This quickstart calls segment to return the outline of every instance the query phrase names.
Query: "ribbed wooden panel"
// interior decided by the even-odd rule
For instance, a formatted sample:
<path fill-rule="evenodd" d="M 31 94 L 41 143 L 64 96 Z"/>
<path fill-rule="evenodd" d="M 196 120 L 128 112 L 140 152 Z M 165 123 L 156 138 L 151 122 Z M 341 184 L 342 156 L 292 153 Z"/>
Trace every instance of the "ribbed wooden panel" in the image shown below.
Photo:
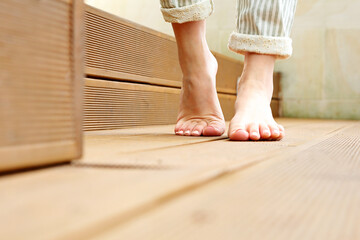
<path fill-rule="evenodd" d="M 85 81 L 85 101 L 84 106 L 85 110 L 84 123 L 84 131 L 113 129 L 152 125 L 171 124 L 175 124 L 177 116 L 180 94 L 180 89 L 165 87 L 153 86 L 141 84 L 121 82 L 87 78 Z M 223 112 L 226 120 L 230 121 L 234 114 L 234 104 L 236 99 L 236 95 L 218 93 L 218 95 Z M 279 100 L 272 99 L 271 106 L 274 117 L 279 117 Z"/>
<path fill-rule="evenodd" d="M 85 105 L 84 130 L 99 130 L 151 125 L 170 124 L 176 123 L 179 102 L 180 90 L 173 88 L 152 86 L 140 84 L 136 84 L 120 82 L 116 82 L 101 80 L 85 79 Z M 234 109 L 235 95 L 219 94 L 220 101 L 227 120 L 230 120 L 234 113 Z"/>
<path fill-rule="evenodd" d="M 4 170 L 71 159 L 79 155 L 80 146 L 80 123 L 79 114 L 80 104 L 79 97 L 81 93 L 79 88 L 82 79 L 78 77 L 81 70 L 79 61 L 75 61 L 75 53 L 79 48 L 78 43 L 72 44 L 75 36 L 72 32 L 75 28 L 79 30 L 74 24 L 75 14 L 75 6 L 79 9 L 81 2 L 54 0 L 44 1 L 24 0 L 20 1 L 12 0 L 1 0 L 0 5 L 0 119 L 1 132 L 0 137 L 0 170 Z"/>
<path fill-rule="evenodd" d="M 89 130 L 112 129 L 139 126 L 167 124 L 175 122 L 177 114 L 177 108 L 179 100 L 179 90 L 175 89 L 135 84 L 86 79 L 85 86 L 85 105 L 84 130 Z"/>
<path fill-rule="evenodd" d="M 94 77 L 120 79 L 138 82 L 145 82 L 160 85 L 181 87 L 182 72 L 179 66 L 176 43 L 174 38 L 169 36 L 128 21 L 97 9 L 87 6 L 85 14 L 85 45 L 86 75 Z M 242 71 L 242 66 L 241 62 L 216 53 L 215 56 L 219 63 L 219 69 L 217 87 L 219 92 L 231 93 L 235 93 L 236 89 L 236 82 Z"/>

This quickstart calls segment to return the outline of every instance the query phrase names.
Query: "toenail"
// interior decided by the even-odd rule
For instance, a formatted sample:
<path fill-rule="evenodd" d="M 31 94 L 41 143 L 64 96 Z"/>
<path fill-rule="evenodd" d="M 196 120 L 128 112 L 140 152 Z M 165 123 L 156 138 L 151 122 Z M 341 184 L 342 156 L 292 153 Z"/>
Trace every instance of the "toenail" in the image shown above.
<path fill-rule="evenodd" d="M 259 136 L 257 132 L 252 132 L 252 134 L 250 135 L 255 136 Z"/>
<path fill-rule="evenodd" d="M 279 135 L 279 131 L 278 130 L 274 130 L 274 134 Z"/>
<path fill-rule="evenodd" d="M 185 134 L 189 134 L 188 135 L 191 133 L 189 132 L 191 131 L 187 130 L 186 129 Z"/>
<path fill-rule="evenodd" d="M 177 133 L 182 134 L 183 134 L 183 131 L 181 130 Z"/>
<path fill-rule="evenodd" d="M 263 133 L 267 135 L 270 135 L 270 131 L 268 130 L 264 130 L 264 132 Z"/>
<path fill-rule="evenodd" d="M 194 135 L 199 135 L 200 133 L 200 132 L 196 130 L 194 131 L 193 132 Z"/>

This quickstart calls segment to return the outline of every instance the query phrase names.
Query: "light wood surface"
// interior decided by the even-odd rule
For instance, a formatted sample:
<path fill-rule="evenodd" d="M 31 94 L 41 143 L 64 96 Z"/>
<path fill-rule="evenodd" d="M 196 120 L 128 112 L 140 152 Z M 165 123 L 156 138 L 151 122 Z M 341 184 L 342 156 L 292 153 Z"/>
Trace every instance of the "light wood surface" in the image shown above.
<path fill-rule="evenodd" d="M 113 228 L 107 232 L 91 239 L 226 239 L 360 239 L 359 223 L 360 219 L 360 184 L 358 180 L 360 175 L 360 125 L 357 124 L 336 132 L 316 142 L 304 144 L 296 150 L 286 151 L 262 163 L 218 180 L 202 188 L 176 199 L 169 204 L 160 206 L 155 210 L 133 220 Z"/>
<path fill-rule="evenodd" d="M 180 89 L 173 88 L 130 83 L 92 79 L 85 79 L 85 105 L 84 128 L 86 131 L 91 130 L 98 130 L 113 129 L 140 126 L 168 124 L 176 123 L 180 94 Z M 235 95 L 225 94 L 218 94 L 226 120 L 230 120 L 234 113 L 234 109 Z"/>
<path fill-rule="evenodd" d="M 360 197 L 357 190 L 360 186 L 357 180 L 359 166 L 360 122 L 292 119 L 278 119 L 286 128 L 287 134 L 284 140 L 277 142 L 231 142 L 224 137 L 212 138 L 180 137 L 172 134 L 173 126 L 158 126 L 139 128 L 88 132 L 85 137 L 85 157 L 74 164 L 3 176 L 0 179 L 0 195 L 1 217 L 0 231 L 5 239 L 22 239 L 26 236 L 32 236 L 26 239 L 213 239 L 236 239 L 240 236 L 245 239 L 339 239 L 341 235 L 348 239 L 358 239 L 358 230 Z"/>
<path fill-rule="evenodd" d="M 83 72 L 82 65 L 82 41 L 83 29 L 82 25 L 83 5 L 82 0 L 66 1 L 55 0 L 43 1 L 24 0 L 24 1 L 5 0 L 0 3 L 0 126 L 0 171 L 71 160 L 80 156 L 82 143 L 81 137 L 82 95 Z"/>
<path fill-rule="evenodd" d="M 180 89 L 168 87 L 114 81 L 86 78 L 85 83 L 84 114 L 84 131 L 115 129 L 142 126 L 168 124 L 172 124 L 176 123 L 180 96 Z M 230 121 L 234 114 L 234 104 L 236 99 L 236 95 L 218 93 L 219 100 L 226 120 Z M 271 105 L 274 116 L 279 116 L 279 100 L 273 100 Z"/>

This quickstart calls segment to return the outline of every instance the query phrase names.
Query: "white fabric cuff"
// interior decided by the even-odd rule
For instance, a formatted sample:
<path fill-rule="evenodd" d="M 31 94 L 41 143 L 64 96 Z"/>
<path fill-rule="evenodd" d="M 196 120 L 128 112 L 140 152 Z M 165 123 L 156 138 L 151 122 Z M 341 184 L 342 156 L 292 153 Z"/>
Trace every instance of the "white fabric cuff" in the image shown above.
<path fill-rule="evenodd" d="M 194 4 L 187 6 L 175 8 L 161 8 L 161 11 L 166 22 L 177 23 L 183 23 L 193 21 L 198 21 L 206 19 L 209 16 L 213 13 L 214 9 L 214 5 L 212 1 L 213 0 L 204 0 L 204 1 Z"/>
<path fill-rule="evenodd" d="M 280 59 L 285 59 L 290 57 L 292 53 L 292 39 L 288 37 L 278 37 L 255 35 L 250 35 L 233 32 L 230 36 L 228 47 L 231 50 L 238 53 L 243 54 L 247 52 L 251 52 L 261 54 L 276 55 Z"/>

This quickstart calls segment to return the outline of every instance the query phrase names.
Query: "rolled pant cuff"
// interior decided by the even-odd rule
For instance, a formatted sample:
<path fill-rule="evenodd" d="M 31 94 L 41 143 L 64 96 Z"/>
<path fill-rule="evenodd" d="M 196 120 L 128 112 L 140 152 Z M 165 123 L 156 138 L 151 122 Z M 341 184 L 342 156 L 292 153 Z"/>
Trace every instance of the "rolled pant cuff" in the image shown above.
<path fill-rule="evenodd" d="M 204 1 L 194 4 L 187 6 L 175 8 L 161 8 L 161 11 L 166 22 L 177 23 L 181 23 L 193 21 L 199 21 L 205 19 L 213 13 L 214 8 L 212 0 L 204 0 Z"/>
<path fill-rule="evenodd" d="M 233 32 L 230 37 L 229 41 L 228 48 L 233 51 L 241 54 L 245 54 L 247 52 L 262 54 L 275 55 L 280 59 L 285 59 L 290 57 L 292 53 L 292 42 L 291 38 L 287 37 L 278 37 L 255 35 L 250 35 Z"/>

